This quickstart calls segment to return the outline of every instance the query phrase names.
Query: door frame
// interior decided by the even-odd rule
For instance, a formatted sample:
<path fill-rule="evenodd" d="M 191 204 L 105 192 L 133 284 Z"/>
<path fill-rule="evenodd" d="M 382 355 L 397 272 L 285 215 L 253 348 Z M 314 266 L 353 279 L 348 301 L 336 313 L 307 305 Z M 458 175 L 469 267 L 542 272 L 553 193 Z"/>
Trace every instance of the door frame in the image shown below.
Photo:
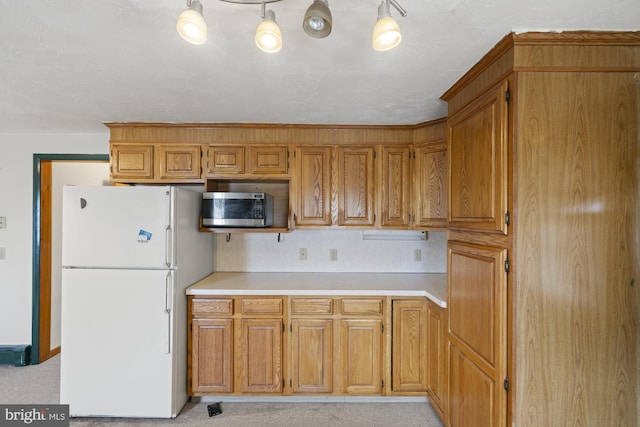
<path fill-rule="evenodd" d="M 48 154 L 34 153 L 33 158 L 33 212 L 32 235 L 32 340 L 30 364 L 37 364 L 52 356 L 49 348 L 41 346 L 41 334 L 50 334 L 50 320 L 42 315 L 42 311 L 50 313 L 50 297 L 51 293 L 50 272 L 50 260 L 51 254 L 49 249 L 41 254 L 41 241 L 43 237 L 50 240 L 51 233 L 50 224 L 51 210 L 42 211 L 42 201 L 43 191 L 50 192 L 51 174 L 45 171 L 45 178 L 48 182 L 49 186 L 43 190 L 42 185 L 43 162 L 62 161 L 109 161 L 109 154 Z M 41 283 L 41 262 L 48 263 L 49 279 Z M 48 221 L 48 230 L 42 230 L 42 221 Z M 41 306 L 42 303 L 48 303 L 47 307 Z"/>

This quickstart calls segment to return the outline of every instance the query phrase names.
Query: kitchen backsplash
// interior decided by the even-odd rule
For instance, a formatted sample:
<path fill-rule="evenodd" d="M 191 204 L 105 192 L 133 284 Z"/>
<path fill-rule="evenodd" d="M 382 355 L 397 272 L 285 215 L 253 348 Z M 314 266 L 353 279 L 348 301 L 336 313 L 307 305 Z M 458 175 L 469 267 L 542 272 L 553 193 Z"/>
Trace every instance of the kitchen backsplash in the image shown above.
<path fill-rule="evenodd" d="M 231 234 L 228 243 L 226 234 L 217 234 L 216 271 L 268 272 L 395 272 L 418 273 L 446 273 L 446 232 L 427 232 L 427 240 L 418 241 L 394 240 L 363 240 L 363 232 L 359 230 L 296 230 L 290 233 L 281 234 L 281 242 L 277 240 L 278 235 L 270 233 L 245 233 Z M 301 249 L 306 249 L 306 260 L 301 260 Z M 332 249 L 336 256 L 337 260 L 331 260 Z"/>

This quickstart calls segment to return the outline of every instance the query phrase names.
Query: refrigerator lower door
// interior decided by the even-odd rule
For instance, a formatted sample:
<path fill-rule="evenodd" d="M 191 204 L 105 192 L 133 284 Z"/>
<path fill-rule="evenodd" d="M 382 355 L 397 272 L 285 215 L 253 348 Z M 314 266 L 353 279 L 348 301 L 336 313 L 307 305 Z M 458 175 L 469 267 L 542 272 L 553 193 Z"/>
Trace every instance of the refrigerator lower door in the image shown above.
<path fill-rule="evenodd" d="M 176 378 L 172 311 L 174 292 L 170 271 L 147 270 L 62 269 L 61 383 L 60 402 L 70 405 L 70 416 L 101 416 L 174 418 L 186 402 L 186 378 Z M 176 396 L 176 383 L 179 389 L 185 389 L 184 395 Z"/>

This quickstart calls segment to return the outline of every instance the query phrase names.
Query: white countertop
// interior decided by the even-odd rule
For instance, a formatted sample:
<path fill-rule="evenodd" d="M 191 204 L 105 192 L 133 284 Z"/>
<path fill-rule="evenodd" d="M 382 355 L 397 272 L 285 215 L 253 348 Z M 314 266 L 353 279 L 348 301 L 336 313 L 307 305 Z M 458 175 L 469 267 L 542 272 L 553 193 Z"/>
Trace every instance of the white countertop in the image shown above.
<path fill-rule="evenodd" d="M 446 307 L 446 274 L 442 273 L 298 273 L 216 272 L 198 282 L 187 289 L 187 295 L 316 295 L 339 296 L 343 295 L 376 296 L 425 296 L 441 307 Z"/>

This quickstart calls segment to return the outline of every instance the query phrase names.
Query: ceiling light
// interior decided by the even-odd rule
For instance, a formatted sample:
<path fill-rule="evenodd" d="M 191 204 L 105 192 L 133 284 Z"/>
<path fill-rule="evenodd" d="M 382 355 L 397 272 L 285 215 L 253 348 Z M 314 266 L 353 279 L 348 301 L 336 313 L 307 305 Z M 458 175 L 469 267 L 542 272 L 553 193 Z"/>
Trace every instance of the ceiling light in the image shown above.
<path fill-rule="evenodd" d="M 272 10 L 268 10 L 263 15 L 263 19 L 257 28 L 255 38 L 255 42 L 258 47 L 265 52 L 270 53 L 278 52 L 282 46 L 282 36 L 281 31 L 275 19 L 275 14 Z"/>
<path fill-rule="evenodd" d="M 322 38 L 326 37 L 331 33 L 332 25 L 332 17 L 326 0 L 314 0 L 312 4 L 308 8 L 305 14 L 303 22 L 303 30 L 309 35 L 316 38 Z"/>
<path fill-rule="evenodd" d="M 406 11 L 394 0 L 383 0 L 378 9 L 378 19 L 372 35 L 372 43 L 375 50 L 382 51 L 392 49 L 400 43 L 401 39 L 400 30 L 395 20 L 391 17 L 390 6 L 394 7 L 403 17 L 407 15 Z M 275 13 L 271 10 L 265 11 L 266 3 L 274 3 L 282 0 L 218 0 L 223 2 L 247 5 L 262 5 L 262 20 L 256 29 L 255 40 L 256 45 L 262 50 L 269 53 L 278 52 L 282 46 L 282 33 L 275 19 Z M 183 11 L 179 17 L 176 26 L 181 37 L 192 44 L 203 44 L 207 38 L 207 27 L 203 15 L 203 6 L 199 0 L 187 0 L 187 10 Z M 309 35 L 316 38 L 325 38 L 332 32 L 332 17 L 327 0 L 313 0 L 312 4 L 306 10 L 303 22 L 303 29 Z"/>
<path fill-rule="evenodd" d="M 396 21 L 391 16 L 390 9 L 390 5 L 393 5 L 403 17 L 406 16 L 406 11 L 394 0 L 383 0 L 378 9 L 378 19 L 372 35 L 372 44 L 374 49 L 378 51 L 384 51 L 392 49 L 401 43 L 401 35 L 399 27 Z"/>
<path fill-rule="evenodd" d="M 206 41 L 207 35 L 207 30 L 206 23 L 203 16 L 203 7 L 199 0 L 188 0 L 187 3 L 188 9 L 181 13 L 177 21 L 177 31 L 183 39 L 190 43 L 198 45 L 202 44 Z"/>

